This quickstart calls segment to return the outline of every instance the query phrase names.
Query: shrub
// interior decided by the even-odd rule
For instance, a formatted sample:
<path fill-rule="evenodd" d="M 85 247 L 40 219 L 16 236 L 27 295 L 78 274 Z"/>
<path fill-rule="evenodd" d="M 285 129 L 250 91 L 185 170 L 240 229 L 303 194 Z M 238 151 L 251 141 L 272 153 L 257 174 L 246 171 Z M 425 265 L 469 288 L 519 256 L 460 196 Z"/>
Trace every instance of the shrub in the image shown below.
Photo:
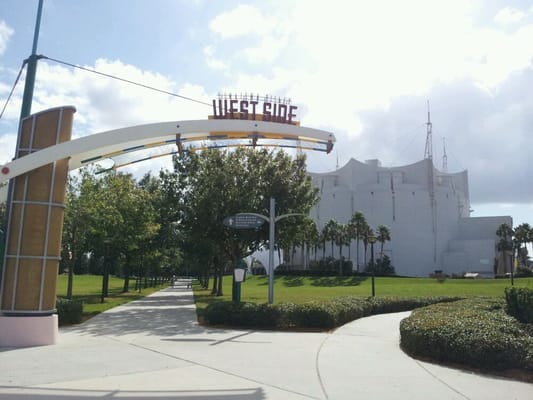
<path fill-rule="evenodd" d="M 506 314 L 504 310 L 504 304 L 502 300 L 470 299 L 448 304 L 438 304 L 416 310 L 400 323 L 401 345 L 404 350 L 412 355 L 431 358 L 437 361 L 441 361 L 457 363 L 487 370 L 496 370 L 518 368 L 533 370 L 533 339 L 521 326 L 518 322 Z"/>
<path fill-rule="evenodd" d="M 528 267 L 524 266 L 518 266 L 516 272 L 515 277 L 529 277 L 533 276 L 533 270 Z"/>
<path fill-rule="evenodd" d="M 237 303 L 225 301 L 209 304 L 205 311 L 205 319 L 209 324 L 218 325 L 227 325 L 245 327 L 266 328 L 270 328 L 278 325 L 279 316 L 279 312 L 276 307 L 269 304 L 259 304 L 243 302 Z"/>
<path fill-rule="evenodd" d="M 266 271 L 265 267 L 261 266 L 255 266 L 251 268 L 251 274 L 254 275 L 266 275 Z"/>
<path fill-rule="evenodd" d="M 375 314 L 405 311 L 443 301 L 453 301 L 459 298 L 370 298 L 366 299 L 358 297 L 346 296 L 323 302 L 313 301 L 301 304 L 283 303 L 274 305 L 266 304 L 222 302 L 211 303 L 206 309 L 204 315 L 207 323 L 214 325 L 225 325 L 241 327 L 266 328 L 331 329 L 359 318 Z"/>
<path fill-rule="evenodd" d="M 508 314 L 513 316 L 523 323 L 533 323 L 533 289 L 512 287 L 512 288 L 505 288 L 505 297 L 507 305 L 506 309 Z"/>
<path fill-rule="evenodd" d="M 56 305 L 57 314 L 58 314 L 59 325 L 74 324 L 80 323 L 82 318 L 83 306 L 83 302 L 79 300 L 73 300 L 65 298 L 57 298 Z"/>
<path fill-rule="evenodd" d="M 383 258 L 378 259 L 374 263 L 370 262 L 365 268 L 365 272 L 370 273 L 372 272 L 373 266 L 375 264 L 374 272 L 376 276 L 391 276 L 395 275 L 395 270 L 391 263 L 390 258 L 386 255 L 384 255 Z"/>
<path fill-rule="evenodd" d="M 336 323 L 337 317 L 334 307 L 330 302 L 318 302 L 314 301 L 302 304 L 294 305 L 286 319 L 290 327 L 307 328 L 325 328 L 327 329 L 335 327 Z"/>

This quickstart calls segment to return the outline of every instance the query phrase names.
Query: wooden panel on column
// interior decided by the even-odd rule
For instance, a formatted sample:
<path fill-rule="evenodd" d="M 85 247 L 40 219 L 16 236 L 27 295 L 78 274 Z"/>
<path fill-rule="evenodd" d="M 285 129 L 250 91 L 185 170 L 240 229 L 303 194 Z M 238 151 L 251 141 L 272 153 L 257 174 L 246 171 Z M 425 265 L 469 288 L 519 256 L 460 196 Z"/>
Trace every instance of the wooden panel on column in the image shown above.
<path fill-rule="evenodd" d="M 57 277 L 60 254 L 66 183 L 68 170 L 68 160 L 64 159 L 44 166 L 17 177 L 10 182 L 10 196 L 8 203 L 9 210 L 4 263 L 0 301 L 0 311 L 9 314 L 49 314 L 54 311 L 55 305 Z M 16 156 L 18 158 L 56 144 L 70 140 L 75 109 L 71 107 L 59 107 L 32 115 L 22 121 L 19 133 Z"/>

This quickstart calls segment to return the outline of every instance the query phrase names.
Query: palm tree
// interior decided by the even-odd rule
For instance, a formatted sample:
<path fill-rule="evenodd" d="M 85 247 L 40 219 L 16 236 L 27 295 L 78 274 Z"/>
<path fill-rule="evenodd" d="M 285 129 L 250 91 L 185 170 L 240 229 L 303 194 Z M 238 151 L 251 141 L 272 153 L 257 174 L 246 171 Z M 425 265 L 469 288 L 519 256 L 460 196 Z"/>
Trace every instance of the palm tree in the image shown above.
<path fill-rule="evenodd" d="M 318 241 L 318 231 L 316 225 L 314 221 L 310 219 L 306 219 L 302 224 L 303 236 L 301 246 L 301 258 L 303 263 L 304 269 L 307 269 L 308 265 L 307 261 L 309 260 L 310 250 L 311 246 L 315 248 L 315 255 L 316 253 L 316 248 Z M 304 253 L 304 247 L 305 249 L 305 256 Z"/>
<path fill-rule="evenodd" d="M 362 239 L 364 247 L 364 263 L 365 269 L 367 266 L 367 250 L 369 242 L 369 237 L 374 235 L 374 233 L 372 229 L 367 223 L 363 229 L 362 238 Z"/>
<path fill-rule="evenodd" d="M 379 225 L 377 228 L 377 239 L 380 243 L 380 259 L 384 258 L 383 257 L 383 253 L 384 243 L 391 240 L 391 236 L 390 231 L 388 227 L 384 225 Z"/>
<path fill-rule="evenodd" d="M 319 245 L 320 247 L 321 240 L 321 236 L 317 226 L 315 222 L 313 221 L 312 220 L 312 225 L 309 226 L 309 234 L 308 241 L 311 248 L 312 245 L 313 249 L 314 257 L 314 261 L 318 260 L 317 259 L 317 252 Z"/>
<path fill-rule="evenodd" d="M 325 259 L 325 255 L 326 243 L 327 240 L 324 234 L 324 229 L 320 232 L 320 235 L 319 239 L 321 243 L 322 253 L 322 257 L 323 261 Z"/>
<path fill-rule="evenodd" d="M 350 236 L 350 241 L 352 238 L 356 240 L 356 270 L 359 271 L 359 242 L 362 238 L 363 233 L 366 226 L 368 226 L 365 218 L 362 212 L 358 211 L 353 214 L 348 224 L 349 228 Z"/>
<path fill-rule="evenodd" d="M 531 227 L 529 233 L 528 238 L 528 242 L 531 243 L 532 249 L 532 253 L 533 251 L 533 227 Z"/>
<path fill-rule="evenodd" d="M 336 239 L 339 228 L 338 229 L 339 223 L 334 219 L 330 219 L 326 224 L 323 229 L 322 231 L 324 239 L 324 243 L 326 241 L 331 241 L 331 256 L 333 257 L 334 252 L 333 251 L 335 239 Z"/>
<path fill-rule="evenodd" d="M 508 272 L 507 263 L 508 258 L 506 254 L 509 250 L 513 251 L 513 244 L 512 239 L 514 232 L 512 228 L 508 224 L 504 223 L 497 228 L 496 235 L 500 238 L 497 244 L 497 250 L 503 255 L 504 267 L 504 273 Z"/>
<path fill-rule="evenodd" d="M 338 223 L 336 228 L 337 228 L 336 232 L 335 233 L 335 242 L 339 248 L 339 274 L 342 275 L 342 252 L 343 246 L 347 244 L 348 236 L 348 232 L 347 225 Z"/>
<path fill-rule="evenodd" d="M 514 232 L 514 236 L 516 244 L 517 249 L 517 258 L 519 263 L 521 262 L 525 267 L 526 263 L 525 262 L 527 258 L 527 244 L 530 240 L 532 227 L 527 223 L 522 223 L 515 228 Z M 522 250 L 522 243 L 524 246 L 524 251 L 520 251 Z M 520 257 L 523 253 L 524 257 Z"/>

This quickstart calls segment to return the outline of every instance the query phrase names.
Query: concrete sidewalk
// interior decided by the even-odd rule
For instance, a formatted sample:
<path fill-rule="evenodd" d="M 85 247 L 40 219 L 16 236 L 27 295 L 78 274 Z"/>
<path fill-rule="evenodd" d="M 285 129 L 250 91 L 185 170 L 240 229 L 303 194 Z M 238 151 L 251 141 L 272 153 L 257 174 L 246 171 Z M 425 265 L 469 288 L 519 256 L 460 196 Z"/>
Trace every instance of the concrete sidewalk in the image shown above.
<path fill-rule="evenodd" d="M 52 346 L 17 349 L 0 348 L 0 400 L 52 399 L 77 400 L 92 398 L 117 399 L 207 399 L 211 400 L 310 399 L 473 399 L 533 399 L 533 385 L 463 372 L 413 360 L 405 355 L 399 348 L 398 324 L 408 313 L 381 315 L 354 321 L 331 333 L 309 333 L 208 329 L 197 325 L 192 293 L 186 286 L 176 286 L 101 314 L 78 326 L 60 330 L 60 343 Z"/>

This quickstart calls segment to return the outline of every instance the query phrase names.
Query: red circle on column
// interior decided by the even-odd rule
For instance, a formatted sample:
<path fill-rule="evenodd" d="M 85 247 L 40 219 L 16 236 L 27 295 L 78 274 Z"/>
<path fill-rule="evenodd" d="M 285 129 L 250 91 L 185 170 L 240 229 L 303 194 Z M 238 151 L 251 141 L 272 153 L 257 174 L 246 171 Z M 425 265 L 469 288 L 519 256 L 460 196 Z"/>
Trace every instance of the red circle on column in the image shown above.
<path fill-rule="evenodd" d="M 7 167 L 3 167 L 1 171 L 3 174 L 8 174 L 10 171 L 11 170 Z"/>

